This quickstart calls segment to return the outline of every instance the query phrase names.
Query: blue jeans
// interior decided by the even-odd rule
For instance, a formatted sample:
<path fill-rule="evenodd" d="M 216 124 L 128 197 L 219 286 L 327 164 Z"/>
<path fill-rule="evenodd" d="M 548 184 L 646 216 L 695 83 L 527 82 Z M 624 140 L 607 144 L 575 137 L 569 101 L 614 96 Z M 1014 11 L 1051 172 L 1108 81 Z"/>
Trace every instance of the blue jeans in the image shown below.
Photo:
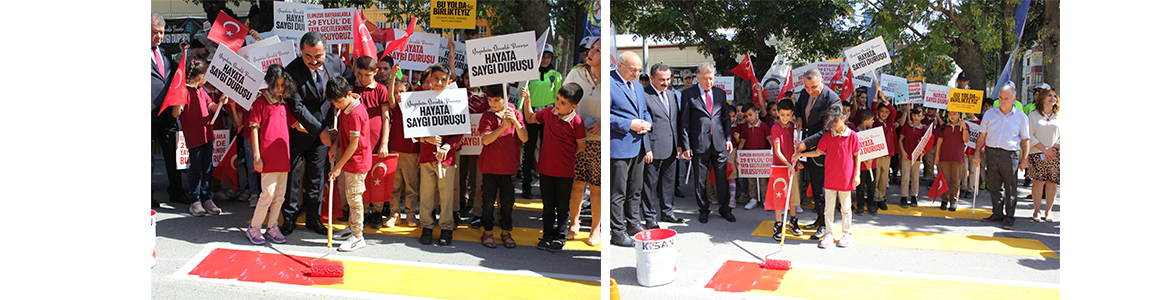
<path fill-rule="evenodd" d="M 212 166 L 211 166 L 213 150 L 213 143 L 206 143 L 197 147 L 189 148 L 190 165 L 188 169 L 188 176 L 190 188 L 190 194 L 193 200 L 204 201 L 212 200 L 209 188 L 209 183 L 212 178 Z"/>

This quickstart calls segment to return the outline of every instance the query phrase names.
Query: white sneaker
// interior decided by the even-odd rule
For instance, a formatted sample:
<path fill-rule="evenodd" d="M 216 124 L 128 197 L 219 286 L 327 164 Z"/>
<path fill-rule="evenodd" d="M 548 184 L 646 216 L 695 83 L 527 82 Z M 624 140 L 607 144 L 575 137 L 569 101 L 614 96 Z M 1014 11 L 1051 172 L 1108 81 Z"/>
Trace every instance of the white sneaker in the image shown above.
<path fill-rule="evenodd" d="M 799 205 L 797 206 L 796 207 L 795 212 L 798 213 L 803 213 L 804 211 L 800 205 Z"/>
<path fill-rule="evenodd" d="M 343 239 L 350 238 L 353 234 L 352 230 L 350 228 L 346 227 L 345 229 L 341 231 L 335 232 L 333 238 L 336 239 Z"/>
<path fill-rule="evenodd" d="M 750 210 L 757 206 L 757 205 L 759 201 L 756 199 L 751 199 L 744 207 L 745 210 Z"/>
<path fill-rule="evenodd" d="M 357 250 L 367 245 L 363 238 L 356 236 L 350 236 L 346 241 L 339 246 L 338 250 L 346 252 Z"/>
<path fill-rule="evenodd" d="M 821 242 L 818 245 L 819 248 L 823 249 L 828 247 L 834 244 L 835 241 L 833 237 L 832 233 L 828 233 L 823 237 Z"/>
<path fill-rule="evenodd" d="M 398 223 L 398 214 L 394 213 L 390 217 L 386 218 L 384 223 L 384 227 L 392 227 L 397 225 Z"/>

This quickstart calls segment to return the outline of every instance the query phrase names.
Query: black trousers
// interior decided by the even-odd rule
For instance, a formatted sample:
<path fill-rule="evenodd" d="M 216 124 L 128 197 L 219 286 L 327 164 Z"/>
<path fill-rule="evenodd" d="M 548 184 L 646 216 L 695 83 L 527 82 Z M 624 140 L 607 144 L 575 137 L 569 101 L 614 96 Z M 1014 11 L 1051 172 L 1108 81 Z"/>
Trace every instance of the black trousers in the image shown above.
<path fill-rule="evenodd" d="M 656 223 L 659 219 L 659 210 L 663 216 L 673 216 L 675 182 L 676 166 L 677 159 L 673 155 L 665 159 L 654 160 L 645 166 L 644 175 L 643 194 L 642 207 L 644 220 L 648 223 Z"/>
<path fill-rule="evenodd" d="M 325 179 L 330 167 L 328 160 L 328 148 L 318 141 L 307 149 L 300 151 L 292 152 L 290 157 L 291 171 L 288 177 L 286 200 L 282 207 L 283 214 L 287 219 L 296 220 L 301 212 L 306 212 L 306 224 L 311 224 L 315 220 L 320 220 L 320 207 L 323 188 L 327 188 Z"/>
<path fill-rule="evenodd" d="M 875 201 L 876 185 L 874 181 L 873 173 L 877 170 L 860 170 L 860 185 L 857 186 L 853 197 L 855 203 L 860 203 L 859 208 L 865 205 L 876 205 Z"/>
<path fill-rule="evenodd" d="M 814 225 L 823 226 L 825 222 L 824 215 L 826 207 L 824 193 L 824 175 L 823 156 L 807 159 L 803 164 L 803 169 L 807 174 L 811 188 L 811 194 L 809 195 L 814 201 L 817 218 L 813 223 Z M 817 161 L 818 158 L 822 159 Z"/>
<path fill-rule="evenodd" d="M 641 203 L 643 187 L 644 167 L 644 153 L 635 157 L 623 159 L 611 159 L 612 173 L 610 217 L 611 221 L 611 232 L 625 234 L 626 229 L 632 224 L 636 224 L 641 215 Z"/>
<path fill-rule="evenodd" d="M 176 165 L 176 147 L 175 134 L 177 127 L 170 126 L 161 124 L 153 124 L 152 133 L 152 140 L 159 145 L 164 159 L 164 167 L 168 181 L 167 192 L 170 197 L 170 202 L 174 202 L 186 194 L 182 181 L 181 174 Z M 155 122 L 164 122 L 161 117 L 155 117 L 160 119 Z M 170 113 L 169 110 L 163 113 Z"/>
<path fill-rule="evenodd" d="M 540 189 L 543 207 L 542 211 L 543 233 L 542 238 L 549 241 L 554 240 L 563 240 L 566 238 L 568 229 L 569 204 L 574 177 L 556 177 L 545 174 L 541 174 L 540 179 Z M 484 203 L 488 203 L 486 198 Z M 501 211 L 501 215 L 505 214 Z"/>
<path fill-rule="evenodd" d="M 1005 220 L 1009 220 L 1014 221 L 1015 212 L 1017 201 L 1017 180 L 1019 161 L 1019 152 L 990 147 L 986 147 L 984 152 L 986 156 L 985 163 L 987 167 L 987 171 L 986 181 L 993 208 L 993 218 L 1001 217 Z"/>
<path fill-rule="evenodd" d="M 710 213 L 711 199 L 708 199 L 706 185 L 709 165 L 714 168 L 716 195 L 720 203 L 719 212 L 721 213 L 732 210 L 729 205 L 730 195 L 728 180 L 726 173 L 728 154 L 726 151 L 721 152 L 711 149 L 704 153 L 694 153 L 692 160 L 694 161 L 693 170 L 693 175 L 696 193 L 700 214 L 706 214 Z"/>
<path fill-rule="evenodd" d="M 483 212 L 482 218 L 484 231 L 492 231 L 494 227 L 494 205 L 498 199 L 500 206 L 500 229 L 510 231 L 513 229 L 512 213 L 515 201 L 515 194 L 513 188 L 513 175 L 485 174 L 482 174 L 482 203 L 481 207 Z M 548 198 L 543 190 L 542 191 L 542 198 Z M 544 186 L 544 182 L 542 181 L 542 186 Z"/>
<path fill-rule="evenodd" d="M 543 131 L 544 124 L 526 123 L 529 139 L 524 144 L 523 155 L 520 173 L 520 178 L 522 185 L 522 192 L 531 192 L 532 181 L 535 168 L 537 161 L 537 147 L 540 143 Z"/>

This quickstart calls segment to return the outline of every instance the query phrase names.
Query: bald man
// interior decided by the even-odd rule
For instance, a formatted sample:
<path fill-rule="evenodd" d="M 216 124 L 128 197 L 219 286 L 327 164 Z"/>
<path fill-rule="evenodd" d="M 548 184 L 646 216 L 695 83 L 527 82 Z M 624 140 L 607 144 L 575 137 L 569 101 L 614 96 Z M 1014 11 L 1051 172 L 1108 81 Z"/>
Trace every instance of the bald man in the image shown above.
<path fill-rule="evenodd" d="M 1026 158 L 1030 147 L 1020 147 L 1028 144 L 1030 133 L 1028 116 L 1014 106 L 1016 90 L 1010 85 L 1006 85 L 1001 89 L 999 105 L 985 112 L 980 127 L 976 150 L 983 149 L 987 160 L 986 181 L 993 208 L 992 215 L 981 220 L 985 222 L 1002 222 L 1004 229 L 1013 229 L 1017 199 L 1016 182 L 1018 172 L 1027 168 L 1029 164 Z M 980 162 L 980 156 L 971 156 L 977 166 Z"/>
<path fill-rule="evenodd" d="M 611 86 L 610 90 L 611 108 L 610 122 L 611 126 L 611 170 L 612 174 L 611 195 L 611 244 L 626 247 L 634 246 L 631 236 L 645 229 L 639 221 L 641 217 L 641 191 L 643 176 L 644 161 L 648 148 L 642 139 L 651 128 L 651 116 L 648 112 L 642 85 L 637 82 L 639 76 L 642 72 L 642 59 L 634 53 L 627 51 L 620 55 L 617 69 L 611 73 Z"/>

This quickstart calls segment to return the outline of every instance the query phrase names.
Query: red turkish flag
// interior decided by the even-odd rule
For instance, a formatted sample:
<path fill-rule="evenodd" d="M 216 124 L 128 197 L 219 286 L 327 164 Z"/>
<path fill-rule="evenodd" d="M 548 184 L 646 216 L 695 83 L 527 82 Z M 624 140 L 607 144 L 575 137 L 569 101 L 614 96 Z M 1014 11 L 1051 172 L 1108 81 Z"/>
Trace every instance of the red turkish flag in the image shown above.
<path fill-rule="evenodd" d="M 389 43 L 386 48 L 382 56 L 383 57 L 394 51 L 401 51 L 405 46 L 410 37 L 414 32 L 415 24 L 417 20 L 417 17 L 413 17 L 405 32 L 403 36 Z"/>
<path fill-rule="evenodd" d="M 830 79 L 829 84 L 830 88 L 836 91 L 841 91 L 840 85 L 839 85 L 835 83 L 843 78 L 842 68 L 840 64 L 835 75 Z"/>
<path fill-rule="evenodd" d="M 162 111 L 171 106 L 182 104 L 187 102 L 188 96 L 185 82 L 186 80 L 185 68 L 187 57 L 186 51 L 184 50 L 182 58 L 179 62 L 179 66 L 168 88 L 167 95 L 160 107 L 159 111 L 156 115 L 161 115 Z"/>
<path fill-rule="evenodd" d="M 367 19 L 365 22 L 366 27 L 370 32 L 371 36 L 375 42 L 389 42 L 394 40 L 394 29 L 385 29 L 377 27 L 377 25 Z"/>
<path fill-rule="evenodd" d="M 788 166 L 772 166 L 766 189 L 764 207 L 765 210 L 786 209 L 790 204 L 790 188 L 791 186 Z"/>
<path fill-rule="evenodd" d="M 236 139 L 233 139 L 224 155 L 213 172 L 213 177 L 217 178 L 226 185 L 230 187 L 239 187 L 238 178 L 237 155 Z"/>
<path fill-rule="evenodd" d="M 853 76 L 851 69 L 848 69 L 846 75 L 843 89 L 840 95 L 840 99 L 845 99 L 849 97 L 853 93 L 854 89 Z"/>
<path fill-rule="evenodd" d="M 793 77 L 795 76 L 794 71 L 795 70 L 790 70 L 790 74 L 789 75 L 786 79 L 784 85 L 779 93 L 777 102 L 778 102 L 780 98 L 784 96 L 785 92 L 792 90 L 794 88 L 794 84 Z"/>
<path fill-rule="evenodd" d="M 949 187 L 942 172 L 939 172 L 927 195 L 930 198 L 935 199 L 941 195 L 945 192 L 949 190 Z"/>
<path fill-rule="evenodd" d="M 353 57 L 367 56 L 374 57 L 378 57 L 377 53 L 377 49 L 368 27 L 367 26 L 368 21 L 364 17 L 362 13 L 355 8 L 353 25 L 354 48 L 352 52 Z"/>
<path fill-rule="evenodd" d="M 754 73 L 754 68 L 749 56 L 745 54 L 741 62 L 734 68 L 730 71 L 734 74 L 752 83 L 752 92 L 753 102 L 759 107 L 766 107 L 762 104 L 753 99 L 758 99 L 758 95 L 755 87 L 759 86 L 759 82 Z"/>
<path fill-rule="evenodd" d="M 391 153 L 386 158 L 381 158 L 376 154 L 372 155 L 373 161 L 373 167 L 366 177 L 366 190 L 363 196 L 363 202 L 367 203 L 386 202 L 392 200 L 395 173 L 399 156 L 395 153 Z"/>
<path fill-rule="evenodd" d="M 241 48 L 249 31 L 249 27 L 228 15 L 221 10 L 216 18 L 216 21 L 208 33 L 208 39 L 220 44 L 226 44 L 234 52 Z"/>

